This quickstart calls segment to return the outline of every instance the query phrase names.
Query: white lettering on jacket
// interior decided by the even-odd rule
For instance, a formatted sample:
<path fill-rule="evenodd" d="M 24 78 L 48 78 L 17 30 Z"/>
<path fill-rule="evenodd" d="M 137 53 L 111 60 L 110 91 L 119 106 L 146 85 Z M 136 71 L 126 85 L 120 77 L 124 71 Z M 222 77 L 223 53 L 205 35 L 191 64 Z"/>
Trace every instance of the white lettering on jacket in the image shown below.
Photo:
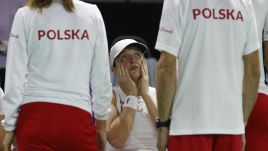
<path fill-rule="evenodd" d="M 242 11 L 237 11 L 233 9 L 221 9 L 217 10 L 213 8 L 209 8 L 199 9 L 197 8 L 192 10 L 193 19 L 195 20 L 199 17 L 202 17 L 206 19 L 224 20 L 234 20 L 238 21 L 239 20 L 243 22 L 243 16 L 241 12 Z"/>
<path fill-rule="evenodd" d="M 38 33 L 38 40 L 41 40 L 45 38 L 51 40 L 89 40 L 89 38 L 88 31 L 86 30 L 75 29 L 59 30 L 52 30 L 54 29 L 48 30 L 43 30 L 41 29 L 37 31 Z"/>

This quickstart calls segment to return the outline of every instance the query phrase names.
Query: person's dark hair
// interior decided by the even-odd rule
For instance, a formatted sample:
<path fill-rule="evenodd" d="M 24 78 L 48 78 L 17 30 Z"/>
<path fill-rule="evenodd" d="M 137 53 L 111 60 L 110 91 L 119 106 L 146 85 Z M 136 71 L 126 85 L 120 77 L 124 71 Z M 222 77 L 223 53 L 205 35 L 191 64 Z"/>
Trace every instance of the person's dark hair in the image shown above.
<path fill-rule="evenodd" d="M 50 6 L 53 0 L 28 0 L 27 5 L 28 6 L 32 9 L 36 9 L 40 11 L 42 11 L 43 8 L 46 8 Z M 62 2 L 62 4 L 66 11 L 71 12 L 73 12 L 75 8 L 74 7 L 73 0 L 61 0 Z"/>

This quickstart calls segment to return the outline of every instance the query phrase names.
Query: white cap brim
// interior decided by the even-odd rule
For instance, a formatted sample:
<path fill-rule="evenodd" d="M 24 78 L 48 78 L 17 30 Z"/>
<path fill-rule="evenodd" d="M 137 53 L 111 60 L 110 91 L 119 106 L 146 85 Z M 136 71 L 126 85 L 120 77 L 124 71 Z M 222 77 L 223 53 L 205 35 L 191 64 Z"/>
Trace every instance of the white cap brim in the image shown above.
<path fill-rule="evenodd" d="M 122 40 L 121 40 L 115 43 L 112 47 L 110 51 L 110 65 L 113 66 L 114 61 L 117 56 L 128 46 L 132 45 L 137 46 L 142 53 L 143 53 L 148 50 L 147 46 L 133 39 L 124 39 Z"/>

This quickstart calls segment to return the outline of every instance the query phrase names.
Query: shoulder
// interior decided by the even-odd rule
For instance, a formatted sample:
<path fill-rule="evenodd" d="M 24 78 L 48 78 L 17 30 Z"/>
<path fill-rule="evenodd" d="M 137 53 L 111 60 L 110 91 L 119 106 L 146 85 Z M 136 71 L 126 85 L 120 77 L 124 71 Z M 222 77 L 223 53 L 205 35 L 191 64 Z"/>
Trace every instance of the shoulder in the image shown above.
<path fill-rule="evenodd" d="M 16 17 L 25 18 L 29 18 L 29 17 L 34 15 L 39 13 L 34 9 L 29 8 L 28 6 L 24 6 L 24 7 L 19 8 L 16 13 L 15 15 Z"/>
<path fill-rule="evenodd" d="M 30 8 L 28 6 L 24 6 L 24 7 L 19 8 L 16 13 L 16 16 L 20 15 L 23 16 L 28 13 L 30 12 Z"/>
<path fill-rule="evenodd" d="M 170 4 L 167 6 L 178 6 L 180 2 L 181 4 L 182 0 L 169 0 L 167 1 L 163 1 L 168 4 Z"/>
<path fill-rule="evenodd" d="M 81 9 L 85 11 L 94 12 L 99 13 L 99 9 L 98 9 L 97 5 L 89 3 L 84 2 L 82 1 L 76 0 L 72 1 L 74 2 L 74 4 L 77 9 Z"/>
<path fill-rule="evenodd" d="M 241 3 L 242 1 L 242 5 L 244 5 L 245 9 L 247 9 L 249 11 L 253 11 L 253 7 L 254 9 L 253 4 L 251 0 L 242 0 Z"/>
<path fill-rule="evenodd" d="M 75 11 L 84 16 L 88 19 L 91 18 L 97 22 L 103 22 L 103 19 L 100 11 L 98 7 L 97 6 L 97 5 L 84 2 L 78 0 L 74 0 L 75 10 Z"/>
<path fill-rule="evenodd" d="M 94 8 L 97 6 L 94 4 L 88 3 L 78 0 L 74 0 L 73 2 L 75 6 L 80 7 Z"/>

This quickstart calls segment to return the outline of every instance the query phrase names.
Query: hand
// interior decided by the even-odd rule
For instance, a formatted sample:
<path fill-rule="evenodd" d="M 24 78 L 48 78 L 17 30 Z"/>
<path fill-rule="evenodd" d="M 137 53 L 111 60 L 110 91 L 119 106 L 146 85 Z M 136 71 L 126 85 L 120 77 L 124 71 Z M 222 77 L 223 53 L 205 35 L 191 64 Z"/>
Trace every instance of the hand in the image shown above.
<path fill-rule="evenodd" d="M 141 77 L 139 85 L 139 91 L 142 96 L 144 96 L 148 94 L 149 92 L 149 83 L 148 70 L 147 65 L 145 59 L 143 59 L 141 63 Z"/>
<path fill-rule="evenodd" d="M 246 150 L 245 149 L 246 141 L 245 134 L 243 134 L 242 137 L 242 151 Z"/>
<path fill-rule="evenodd" d="M 96 132 L 97 136 L 97 140 L 98 148 L 99 151 L 106 151 L 106 132 L 105 131 L 101 131 L 97 130 Z"/>
<path fill-rule="evenodd" d="M 137 96 L 137 90 L 136 86 L 134 82 L 131 78 L 127 69 L 122 65 L 124 64 L 117 63 L 116 65 L 117 69 L 117 73 L 118 83 L 121 88 L 126 95 L 129 96 L 127 95 Z"/>
<path fill-rule="evenodd" d="M 2 146 L 3 150 L 4 151 L 12 151 L 12 145 L 14 141 L 14 132 L 10 132 L 6 131 L 5 137 L 3 143 L 3 148 Z"/>
<path fill-rule="evenodd" d="M 8 43 L 7 41 L 0 40 L 0 51 L 5 51 L 7 49 Z"/>
<path fill-rule="evenodd" d="M 158 140 L 157 145 L 158 151 L 166 151 L 168 143 L 169 130 L 170 129 L 166 127 L 162 127 L 158 129 Z"/>
<path fill-rule="evenodd" d="M 96 120 L 96 137 L 98 146 L 98 150 L 101 151 L 106 151 L 106 142 L 107 138 L 106 133 L 106 121 L 104 120 Z"/>

